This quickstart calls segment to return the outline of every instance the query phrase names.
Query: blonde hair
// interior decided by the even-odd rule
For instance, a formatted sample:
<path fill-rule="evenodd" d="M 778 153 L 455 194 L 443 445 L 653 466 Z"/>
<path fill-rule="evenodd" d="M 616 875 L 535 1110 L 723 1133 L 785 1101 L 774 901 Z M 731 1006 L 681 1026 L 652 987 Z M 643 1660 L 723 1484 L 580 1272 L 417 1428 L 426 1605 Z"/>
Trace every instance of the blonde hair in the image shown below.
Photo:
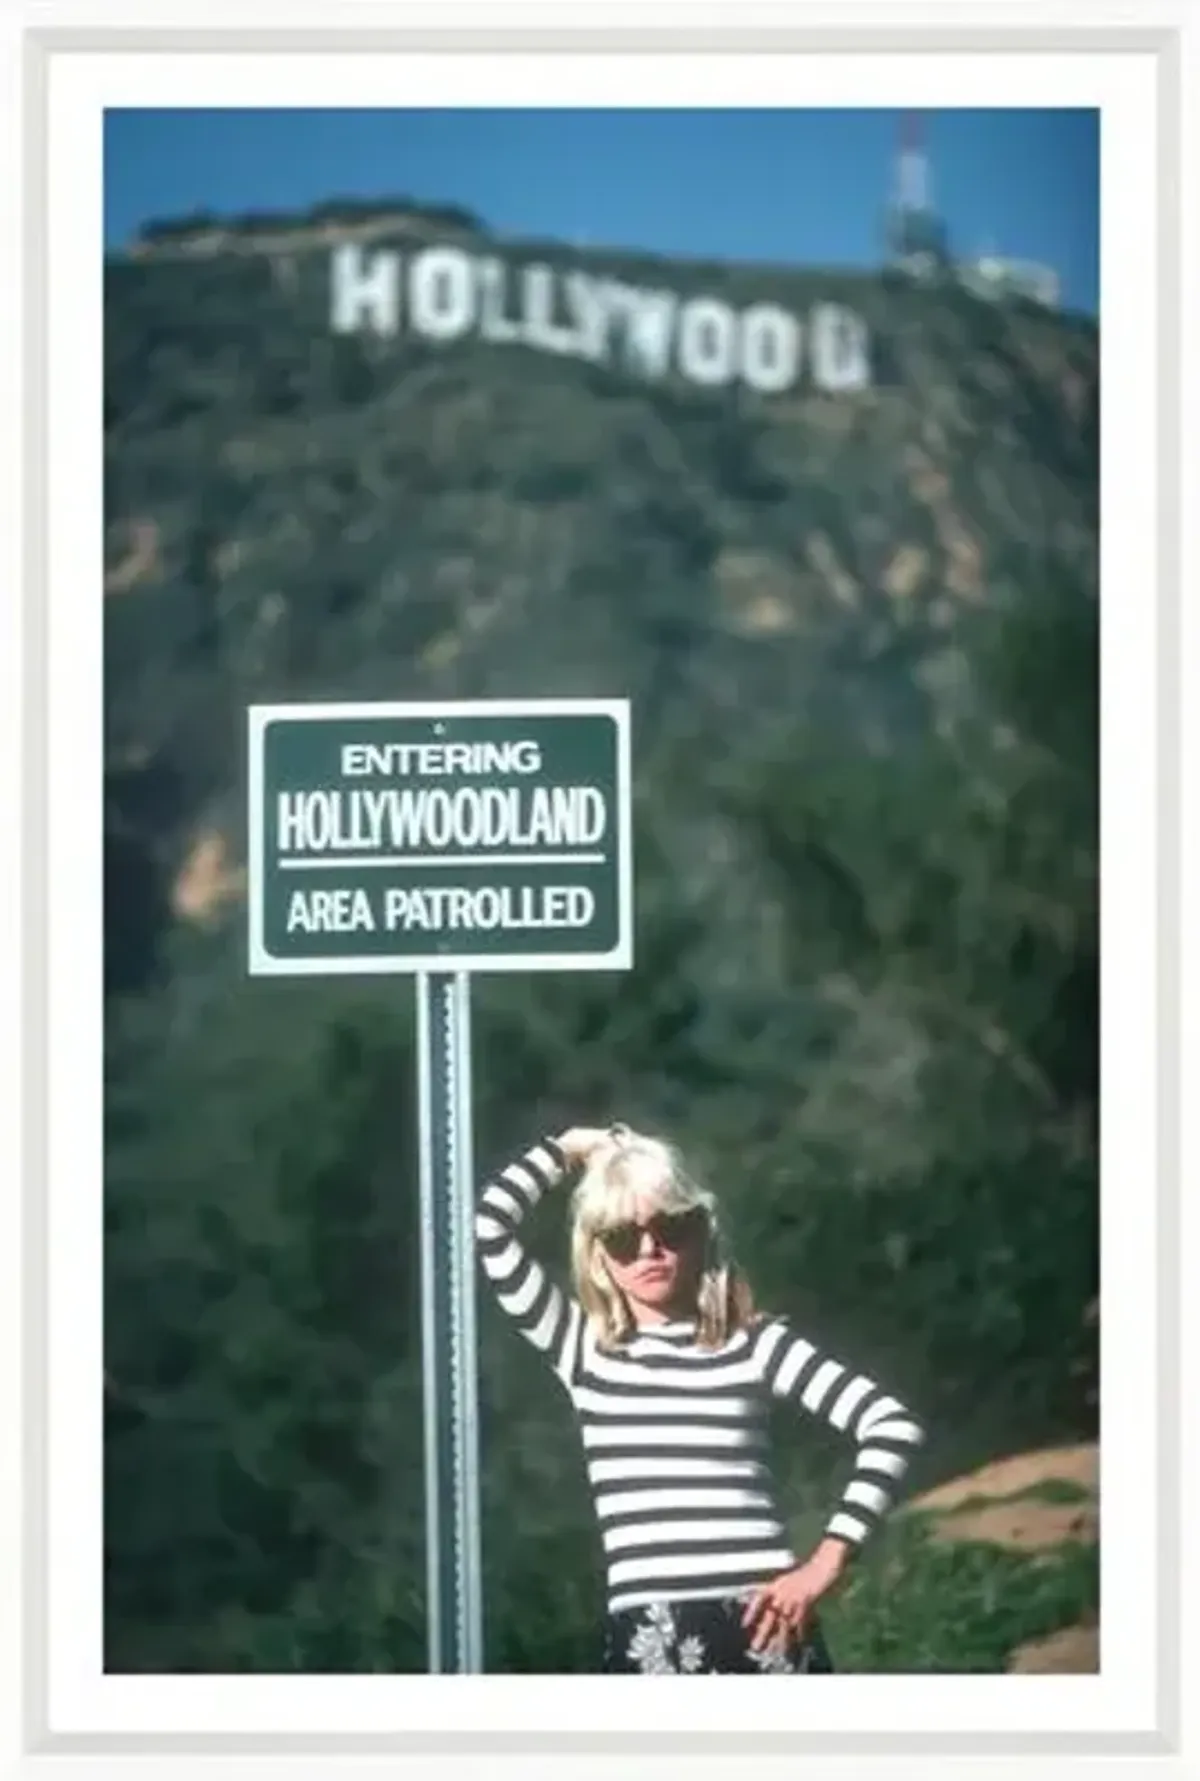
<path fill-rule="evenodd" d="M 691 1179 L 675 1146 L 617 1124 L 590 1153 L 572 1200 L 571 1266 L 576 1294 L 601 1349 L 612 1350 L 636 1329 L 630 1305 L 609 1272 L 599 1239 L 603 1230 L 631 1216 L 637 1201 L 667 1213 L 701 1209 L 705 1216 L 705 1245 L 696 1301 L 697 1342 L 707 1348 L 720 1348 L 732 1335 L 757 1320 L 751 1290 L 728 1250 L 715 1196 Z"/>

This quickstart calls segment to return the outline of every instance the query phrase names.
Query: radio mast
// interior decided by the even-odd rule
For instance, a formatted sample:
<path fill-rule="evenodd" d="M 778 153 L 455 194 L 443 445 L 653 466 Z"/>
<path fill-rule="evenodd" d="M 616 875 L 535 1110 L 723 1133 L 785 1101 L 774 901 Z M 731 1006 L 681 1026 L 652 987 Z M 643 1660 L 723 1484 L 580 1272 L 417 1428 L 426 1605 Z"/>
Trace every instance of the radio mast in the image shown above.
<path fill-rule="evenodd" d="M 889 264 L 915 277 L 931 278 L 949 264 L 945 228 L 932 203 L 930 169 L 926 145 L 923 113 L 907 111 L 900 113 L 894 169 L 894 189 L 888 215 L 887 239 Z"/>

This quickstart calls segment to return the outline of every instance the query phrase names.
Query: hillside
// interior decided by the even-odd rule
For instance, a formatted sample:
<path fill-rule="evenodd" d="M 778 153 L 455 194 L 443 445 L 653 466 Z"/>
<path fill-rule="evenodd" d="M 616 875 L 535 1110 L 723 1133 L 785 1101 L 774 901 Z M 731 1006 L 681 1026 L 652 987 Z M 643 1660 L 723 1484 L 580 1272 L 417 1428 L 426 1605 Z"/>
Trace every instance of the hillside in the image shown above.
<path fill-rule="evenodd" d="M 494 239 L 470 216 L 332 206 L 310 217 L 168 224 L 106 267 L 106 900 L 109 1663 L 118 1668 L 421 1667 L 420 1428 L 411 993 L 407 980 L 250 983 L 244 968 L 244 707 L 274 699 L 625 695 L 633 699 L 638 963 L 630 976 L 476 980 L 476 1153 L 485 1167 L 546 1123 L 615 1113 L 672 1129 L 729 1201 L 739 1245 L 763 1294 L 895 1377 L 936 1428 L 923 1485 L 1009 1452 L 1090 1439 L 1095 1430 L 1097 338 L 1090 322 L 1021 305 L 830 271 L 690 265 Z M 488 1646 L 494 1668 L 586 1668 L 593 1601 L 579 1468 L 552 1392 L 486 1323 Z M 785 1432 L 797 1513 L 805 1515 L 836 1459 Z"/>

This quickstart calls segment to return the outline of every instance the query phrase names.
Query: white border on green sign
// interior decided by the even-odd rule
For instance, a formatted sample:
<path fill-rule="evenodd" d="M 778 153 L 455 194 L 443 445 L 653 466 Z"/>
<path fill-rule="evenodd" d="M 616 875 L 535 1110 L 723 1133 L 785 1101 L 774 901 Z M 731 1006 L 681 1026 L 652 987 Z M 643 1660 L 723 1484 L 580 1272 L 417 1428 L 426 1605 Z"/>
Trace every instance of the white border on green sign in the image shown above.
<path fill-rule="evenodd" d="M 579 698 L 530 700 L 299 702 L 248 707 L 247 846 L 248 965 L 251 975 L 409 975 L 424 971 L 470 973 L 629 970 L 633 960 L 631 772 L 630 700 Z M 264 818 L 263 745 L 267 727 L 275 721 L 312 722 L 417 718 L 496 717 L 560 717 L 604 715 L 613 720 L 617 738 L 618 944 L 606 952 L 482 954 L 394 954 L 280 958 L 267 951 L 263 941 L 263 832 Z"/>

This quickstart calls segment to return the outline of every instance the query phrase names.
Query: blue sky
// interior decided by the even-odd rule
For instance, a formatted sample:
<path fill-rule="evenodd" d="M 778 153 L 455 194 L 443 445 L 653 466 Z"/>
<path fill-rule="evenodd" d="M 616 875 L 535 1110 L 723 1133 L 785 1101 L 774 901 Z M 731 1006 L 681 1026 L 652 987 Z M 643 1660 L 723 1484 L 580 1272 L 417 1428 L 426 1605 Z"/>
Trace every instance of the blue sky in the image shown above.
<path fill-rule="evenodd" d="M 119 249 L 144 221 L 204 209 L 226 215 L 254 209 L 293 210 L 331 197 L 408 197 L 464 205 L 502 235 L 545 237 L 699 258 L 862 267 L 879 263 L 881 214 L 892 187 L 899 114 L 885 110 L 172 110 L 110 110 L 105 128 L 105 242 Z M 988 249 L 1055 266 L 1067 307 L 1095 313 L 1098 307 L 1099 114 L 1093 110 L 961 110 L 924 114 L 933 198 L 960 256 Z"/>

